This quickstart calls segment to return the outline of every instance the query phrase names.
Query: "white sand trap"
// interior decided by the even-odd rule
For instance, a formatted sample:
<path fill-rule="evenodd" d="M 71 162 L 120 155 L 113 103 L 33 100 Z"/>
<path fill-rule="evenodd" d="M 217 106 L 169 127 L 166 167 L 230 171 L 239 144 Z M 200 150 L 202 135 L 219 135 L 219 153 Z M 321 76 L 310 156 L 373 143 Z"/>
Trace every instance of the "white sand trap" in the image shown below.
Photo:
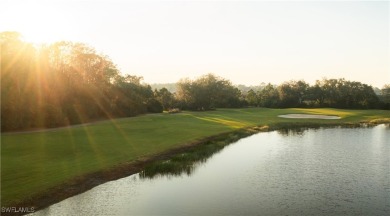
<path fill-rule="evenodd" d="M 285 115 L 279 115 L 278 117 L 286 118 L 290 118 L 307 119 L 339 119 L 342 117 L 336 116 L 322 115 L 306 114 L 287 114 Z"/>

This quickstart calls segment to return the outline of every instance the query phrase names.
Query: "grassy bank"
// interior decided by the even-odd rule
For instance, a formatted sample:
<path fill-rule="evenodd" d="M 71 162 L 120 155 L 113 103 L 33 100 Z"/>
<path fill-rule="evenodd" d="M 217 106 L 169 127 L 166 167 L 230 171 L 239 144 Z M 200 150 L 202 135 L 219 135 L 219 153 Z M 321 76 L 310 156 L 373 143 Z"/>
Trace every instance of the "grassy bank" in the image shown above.
<path fill-rule="evenodd" d="M 275 128 L 287 125 L 300 125 L 311 124 L 315 125 L 338 124 L 366 122 L 390 122 L 390 111 L 370 110 L 305 109 L 271 109 L 252 108 L 248 109 L 223 109 L 207 112 L 185 112 L 177 114 L 159 114 L 147 115 L 131 118 L 115 119 L 85 126 L 66 128 L 51 131 L 15 134 L 1 134 L 1 192 L 2 206 L 8 206 L 32 198 L 41 193 L 78 177 L 101 170 L 107 170 L 118 165 L 136 161 L 142 158 L 160 153 L 179 146 L 217 134 L 229 132 L 242 128 L 258 126 L 267 126 Z M 289 113 L 303 113 L 333 115 L 337 115 L 342 118 L 338 120 L 303 119 L 284 119 L 276 116 Z"/>

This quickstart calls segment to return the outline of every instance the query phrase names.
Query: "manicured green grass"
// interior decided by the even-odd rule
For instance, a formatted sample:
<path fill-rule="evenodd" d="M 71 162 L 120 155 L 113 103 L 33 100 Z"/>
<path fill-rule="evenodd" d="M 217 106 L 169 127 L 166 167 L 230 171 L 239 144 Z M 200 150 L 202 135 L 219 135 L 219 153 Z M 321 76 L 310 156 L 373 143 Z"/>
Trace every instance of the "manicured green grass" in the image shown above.
<path fill-rule="evenodd" d="M 184 112 L 177 114 L 153 114 L 130 118 L 114 119 L 86 126 L 59 129 L 52 131 L 17 134 L 1 134 L 1 192 L 2 206 L 6 206 L 12 203 L 21 201 L 41 192 L 77 177 L 96 171 L 109 168 L 122 163 L 133 161 L 141 157 L 158 153 L 205 137 L 246 127 L 261 125 L 267 125 L 305 123 L 331 124 L 338 123 L 354 123 L 381 119 L 390 120 L 390 111 L 374 110 L 305 109 L 275 109 L 250 108 L 246 109 L 220 109 L 216 111 L 204 112 Z M 339 120 L 299 119 L 284 119 L 276 116 L 289 113 L 304 113 L 334 115 L 338 115 L 343 118 Z"/>

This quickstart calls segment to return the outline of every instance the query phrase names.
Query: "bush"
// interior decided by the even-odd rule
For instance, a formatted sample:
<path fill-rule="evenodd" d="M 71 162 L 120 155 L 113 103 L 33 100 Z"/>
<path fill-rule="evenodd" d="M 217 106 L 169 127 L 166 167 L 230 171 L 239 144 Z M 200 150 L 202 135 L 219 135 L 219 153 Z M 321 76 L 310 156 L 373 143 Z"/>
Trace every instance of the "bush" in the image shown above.
<path fill-rule="evenodd" d="M 147 103 L 147 111 L 150 113 L 162 113 L 163 111 L 163 107 L 162 105 L 158 100 L 154 99 L 149 99 Z"/>

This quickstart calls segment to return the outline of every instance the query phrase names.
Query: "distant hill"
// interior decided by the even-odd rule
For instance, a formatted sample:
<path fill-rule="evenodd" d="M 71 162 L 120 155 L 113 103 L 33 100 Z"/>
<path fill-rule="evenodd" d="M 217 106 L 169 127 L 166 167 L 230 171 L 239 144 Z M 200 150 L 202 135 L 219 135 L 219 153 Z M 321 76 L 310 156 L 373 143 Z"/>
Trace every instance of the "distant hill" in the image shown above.
<path fill-rule="evenodd" d="M 176 83 L 153 83 L 155 84 L 150 84 L 150 85 L 153 90 L 157 89 L 158 90 L 164 88 L 168 89 L 169 91 L 173 93 L 176 92 L 177 88 Z M 240 84 L 239 85 L 235 85 L 241 92 L 245 93 L 249 91 L 251 89 L 255 91 L 255 92 L 259 91 L 264 88 L 266 84 L 264 83 L 261 84 L 256 86 L 248 86 Z"/>
<path fill-rule="evenodd" d="M 377 88 L 378 87 L 373 87 L 374 92 L 378 95 L 382 95 L 382 93 L 381 89 Z"/>
<path fill-rule="evenodd" d="M 264 83 L 259 84 L 261 85 L 253 86 L 248 86 L 240 84 L 241 85 L 236 85 L 236 86 L 242 93 L 246 93 L 250 90 L 252 89 L 252 90 L 256 92 L 261 90 L 267 85 Z"/>
<path fill-rule="evenodd" d="M 154 84 L 150 84 L 150 85 L 153 91 L 154 90 L 156 89 L 159 90 L 163 88 L 165 88 L 172 93 L 176 92 L 177 89 L 176 84 L 177 83 L 156 83 Z"/>

